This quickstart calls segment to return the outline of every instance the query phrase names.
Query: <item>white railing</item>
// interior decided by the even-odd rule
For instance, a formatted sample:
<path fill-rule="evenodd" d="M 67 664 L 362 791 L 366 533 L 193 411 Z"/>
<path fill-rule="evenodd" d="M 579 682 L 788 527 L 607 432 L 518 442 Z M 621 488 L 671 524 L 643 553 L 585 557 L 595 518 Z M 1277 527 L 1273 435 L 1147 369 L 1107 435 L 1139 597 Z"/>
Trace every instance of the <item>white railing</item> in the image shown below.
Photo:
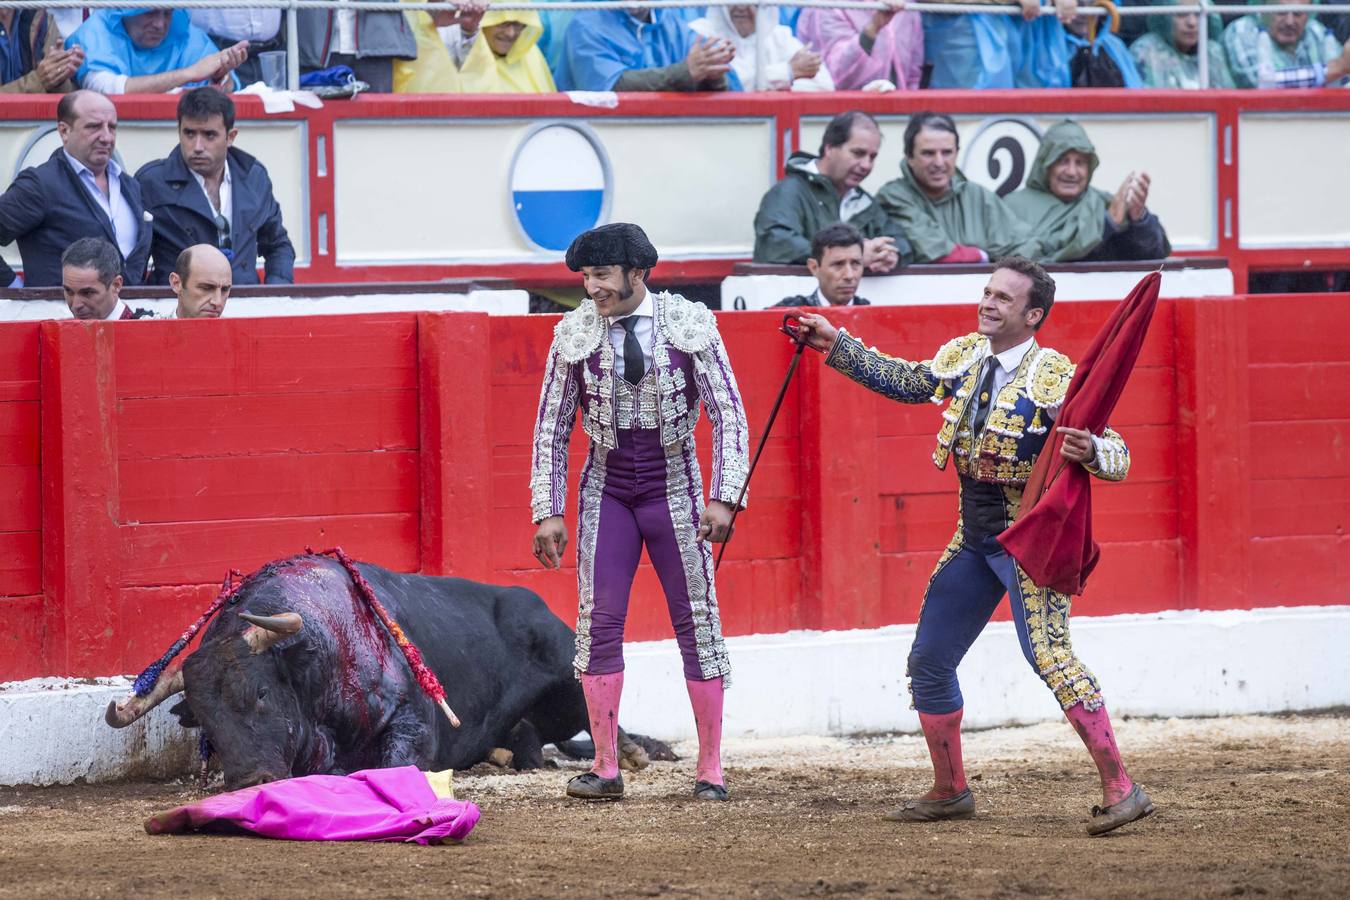
<path fill-rule="evenodd" d="M 276 8 L 286 11 L 287 33 L 287 83 L 293 91 L 300 84 L 297 13 L 301 9 L 340 9 L 352 11 L 417 11 L 442 12 L 457 6 L 452 2 L 391 2 L 387 0 L 152 0 L 154 8 L 208 9 L 213 8 Z M 566 0 L 555 2 L 491 2 L 490 8 L 507 10 L 574 11 L 612 8 L 620 3 L 624 8 L 653 9 L 722 6 L 763 6 L 871 10 L 889 9 L 885 4 L 860 0 Z M 1202 21 L 1210 14 L 1243 15 L 1260 12 L 1350 13 L 1350 3 L 1316 4 L 1217 4 L 1201 0 L 1195 3 L 1166 6 L 1133 6 L 1116 8 L 1120 16 L 1200 14 Z M 971 4 L 912 1 L 909 9 L 928 14 L 1022 15 L 1021 6 L 1008 4 Z M 16 9 L 50 9 L 55 8 L 120 9 L 137 8 L 134 0 L 8 0 L 0 5 Z M 1208 27 L 1198 28 L 1197 59 L 1200 88 L 1208 88 Z M 1107 16 L 1105 8 L 1083 5 L 1078 12 L 1087 16 Z M 761 80 L 763 52 L 756 52 L 756 84 Z M 1041 6 L 1040 15 L 1056 15 L 1054 4 Z"/>

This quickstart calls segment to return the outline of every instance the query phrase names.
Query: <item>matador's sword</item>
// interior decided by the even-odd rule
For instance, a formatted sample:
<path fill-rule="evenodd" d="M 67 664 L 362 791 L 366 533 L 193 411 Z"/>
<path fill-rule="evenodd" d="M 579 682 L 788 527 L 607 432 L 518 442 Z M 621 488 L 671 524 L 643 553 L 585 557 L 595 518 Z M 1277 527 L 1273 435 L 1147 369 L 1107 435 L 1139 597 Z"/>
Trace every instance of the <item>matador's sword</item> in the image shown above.
<path fill-rule="evenodd" d="M 732 536 L 735 520 L 746 494 L 747 489 L 781 406 L 807 344 L 805 335 L 788 323 L 798 317 L 788 313 L 784 318 L 779 330 L 793 339 L 796 347 L 784 380 L 770 413 L 744 482 L 732 510 L 732 516 L 728 526 L 727 536 L 718 553 L 715 563 L 715 571 L 719 568 L 723 556 Z"/>

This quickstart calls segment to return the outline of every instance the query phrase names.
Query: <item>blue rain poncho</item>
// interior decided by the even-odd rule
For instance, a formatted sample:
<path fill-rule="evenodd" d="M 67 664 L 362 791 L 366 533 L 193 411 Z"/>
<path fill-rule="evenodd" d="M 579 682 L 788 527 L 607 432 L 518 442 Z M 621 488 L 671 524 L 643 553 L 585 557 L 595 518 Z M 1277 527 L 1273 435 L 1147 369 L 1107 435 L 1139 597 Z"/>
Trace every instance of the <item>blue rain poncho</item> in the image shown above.
<path fill-rule="evenodd" d="M 932 65 L 929 87 L 933 89 L 1008 89 L 1016 87 L 1069 88 L 1068 63 L 1071 53 L 1062 28 L 1054 16 L 1043 16 L 1030 23 L 1015 15 L 943 14 L 924 14 L 924 37 L 926 61 Z"/>
<path fill-rule="evenodd" d="M 124 26 L 123 19 L 150 12 L 151 8 L 96 10 L 66 41 L 66 48 L 78 45 L 84 48 L 85 60 L 76 75 L 76 81 L 82 84 L 89 73 L 99 71 L 131 77 L 162 74 L 192 65 L 209 55 L 220 51 L 204 30 L 191 24 L 188 12 L 182 9 L 174 10 L 167 35 L 158 46 L 148 49 L 137 46 L 131 39 Z M 235 88 L 239 87 L 238 78 L 231 73 Z M 195 82 L 184 87 L 198 86 L 207 82 Z"/>
<path fill-rule="evenodd" d="M 650 23 L 633 18 L 624 8 L 582 11 L 576 14 L 568 25 L 563 63 L 554 74 L 558 90 L 612 91 L 624 71 L 667 67 L 685 60 L 696 36 L 691 31 L 685 16 L 675 14 L 677 10 L 653 9 Z M 740 90 L 740 84 L 733 71 L 727 74 L 730 89 Z"/>

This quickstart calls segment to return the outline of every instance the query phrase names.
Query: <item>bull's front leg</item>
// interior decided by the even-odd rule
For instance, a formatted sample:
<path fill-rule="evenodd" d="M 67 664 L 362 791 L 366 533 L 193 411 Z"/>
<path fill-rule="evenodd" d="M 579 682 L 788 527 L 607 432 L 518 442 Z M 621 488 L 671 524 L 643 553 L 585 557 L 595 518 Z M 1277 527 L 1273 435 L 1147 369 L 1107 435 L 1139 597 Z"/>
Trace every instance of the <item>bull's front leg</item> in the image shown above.
<path fill-rule="evenodd" d="M 414 765 L 424 769 L 430 768 L 434 760 L 433 744 L 435 732 L 434 725 L 427 723 L 417 711 L 405 705 L 390 720 L 380 740 L 380 767 L 394 767 Z"/>

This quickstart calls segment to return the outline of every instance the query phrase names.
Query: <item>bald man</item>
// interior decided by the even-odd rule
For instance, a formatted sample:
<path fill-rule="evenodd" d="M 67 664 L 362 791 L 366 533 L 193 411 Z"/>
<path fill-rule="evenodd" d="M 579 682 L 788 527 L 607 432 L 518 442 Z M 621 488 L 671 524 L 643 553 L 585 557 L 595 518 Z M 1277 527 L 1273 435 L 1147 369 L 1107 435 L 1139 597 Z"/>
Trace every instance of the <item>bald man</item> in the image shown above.
<path fill-rule="evenodd" d="M 172 318 L 220 318 L 232 287 L 232 271 L 230 262 L 217 248 L 208 244 L 197 244 L 184 249 L 177 258 L 174 271 L 170 274 L 169 283 L 179 302 Z"/>
<path fill-rule="evenodd" d="M 77 91 L 64 96 L 57 105 L 57 128 L 62 144 L 44 164 L 22 170 L 0 198 L 0 245 L 17 242 L 25 276 L 20 281 L 10 267 L 0 259 L 0 286 L 61 286 L 61 254 L 75 241 L 88 237 L 102 238 L 117 247 L 123 259 L 122 274 L 127 285 L 142 284 L 154 231 L 147 220 L 139 183 L 122 169 L 115 156 L 118 111 L 106 97 L 89 91 Z"/>

